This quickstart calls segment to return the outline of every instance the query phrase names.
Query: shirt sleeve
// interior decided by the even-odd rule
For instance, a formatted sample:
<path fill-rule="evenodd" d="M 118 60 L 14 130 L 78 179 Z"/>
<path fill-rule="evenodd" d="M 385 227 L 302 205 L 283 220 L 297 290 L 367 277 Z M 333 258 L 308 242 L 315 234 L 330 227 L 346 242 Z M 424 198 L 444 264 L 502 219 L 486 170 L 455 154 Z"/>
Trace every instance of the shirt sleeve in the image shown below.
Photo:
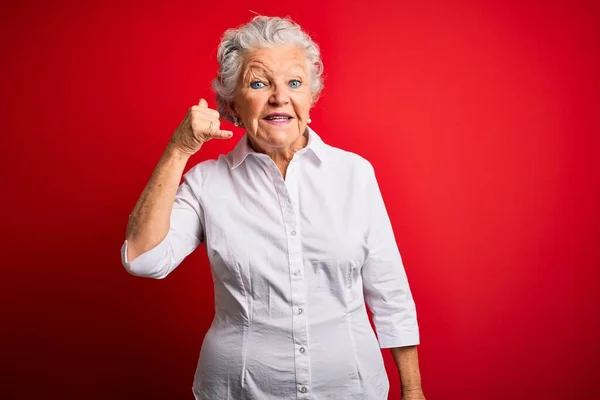
<path fill-rule="evenodd" d="M 372 165 L 369 164 L 366 193 L 369 216 L 367 238 L 367 256 L 362 269 L 363 289 L 365 300 L 371 311 L 379 342 L 381 348 L 399 347 L 420 344 L 420 338 L 415 305 L 401 256 L 397 245 L 392 227 Z"/>
<path fill-rule="evenodd" d="M 178 187 L 170 218 L 170 228 L 166 236 L 153 248 L 141 254 L 131 261 L 127 261 L 127 239 L 121 247 L 121 256 L 122 264 L 129 273 L 136 276 L 159 279 L 163 279 L 170 273 L 191 253 L 204 241 L 204 229 L 203 214 L 200 203 L 193 190 L 195 178 L 191 170 L 184 176 L 184 180 Z"/>

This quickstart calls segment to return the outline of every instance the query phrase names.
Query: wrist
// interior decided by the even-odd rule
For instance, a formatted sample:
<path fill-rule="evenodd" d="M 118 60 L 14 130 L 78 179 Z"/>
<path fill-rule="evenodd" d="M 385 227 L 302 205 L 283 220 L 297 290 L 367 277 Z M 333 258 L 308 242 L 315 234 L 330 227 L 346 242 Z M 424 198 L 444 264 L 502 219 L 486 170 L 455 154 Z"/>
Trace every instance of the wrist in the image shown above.
<path fill-rule="evenodd" d="M 421 386 L 420 385 L 410 386 L 406 386 L 402 385 L 401 389 L 402 393 L 422 393 L 423 391 Z"/>
<path fill-rule="evenodd" d="M 186 161 L 193 155 L 182 150 L 178 147 L 173 144 L 174 143 L 169 143 L 166 148 L 164 154 L 164 156 L 170 159 L 174 159 L 178 161 Z"/>

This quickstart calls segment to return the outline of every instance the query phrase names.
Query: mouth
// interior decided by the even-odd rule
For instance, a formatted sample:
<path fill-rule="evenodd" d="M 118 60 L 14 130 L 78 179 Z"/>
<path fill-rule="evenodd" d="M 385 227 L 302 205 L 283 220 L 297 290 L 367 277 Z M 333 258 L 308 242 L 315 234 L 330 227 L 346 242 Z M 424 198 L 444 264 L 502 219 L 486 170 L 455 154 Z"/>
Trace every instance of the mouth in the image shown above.
<path fill-rule="evenodd" d="M 274 114 L 270 114 L 263 118 L 267 123 L 275 125 L 283 125 L 289 123 L 293 118 L 292 116 L 286 113 L 272 113 Z"/>

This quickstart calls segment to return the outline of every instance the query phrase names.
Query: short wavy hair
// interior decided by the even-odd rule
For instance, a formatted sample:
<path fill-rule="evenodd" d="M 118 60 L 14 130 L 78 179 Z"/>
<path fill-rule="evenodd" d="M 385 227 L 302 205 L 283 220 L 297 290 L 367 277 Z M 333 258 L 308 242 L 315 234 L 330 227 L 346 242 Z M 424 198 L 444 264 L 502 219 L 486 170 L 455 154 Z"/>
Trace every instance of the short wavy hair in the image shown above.
<path fill-rule="evenodd" d="M 222 118 L 232 122 L 236 122 L 226 106 L 233 101 L 243 63 L 243 56 L 248 52 L 262 48 L 271 48 L 276 46 L 293 44 L 304 50 L 307 61 L 313 104 L 318 98 L 323 88 L 323 65 L 319 47 L 302 28 L 288 17 L 283 18 L 279 17 L 256 16 L 249 22 L 237 28 L 227 30 L 223 35 L 217 51 L 217 59 L 219 67 L 217 76 L 212 82 L 212 87 L 215 91 L 218 110 Z"/>

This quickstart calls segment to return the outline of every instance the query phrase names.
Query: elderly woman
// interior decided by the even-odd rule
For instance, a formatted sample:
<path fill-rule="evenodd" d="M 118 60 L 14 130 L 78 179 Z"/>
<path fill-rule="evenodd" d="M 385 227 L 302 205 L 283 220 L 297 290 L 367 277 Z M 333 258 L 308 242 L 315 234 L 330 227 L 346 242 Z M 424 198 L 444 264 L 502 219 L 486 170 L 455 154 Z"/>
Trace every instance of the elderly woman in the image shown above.
<path fill-rule="evenodd" d="M 414 301 L 372 165 L 361 156 L 327 145 L 311 127 L 309 114 L 323 86 L 320 50 L 307 34 L 290 19 L 257 17 L 246 25 L 226 32 L 218 50 L 219 73 L 213 84 L 219 110 L 210 109 L 203 98 L 191 108 L 174 133 L 131 214 L 122 251 L 122 261 L 127 271 L 133 275 L 161 279 L 175 269 L 192 251 L 205 242 L 214 282 L 215 317 L 204 339 L 193 384 L 195 399 L 336 399 L 388 399 L 389 384 L 380 348 L 391 348 L 400 374 L 404 399 L 423 399 L 416 346 L 420 341 Z M 198 163 L 183 175 L 187 160 L 209 140 L 231 138 L 233 133 L 220 128 L 220 117 L 246 130 L 231 153 Z M 369 323 L 366 306 L 371 310 L 377 336 Z"/>

